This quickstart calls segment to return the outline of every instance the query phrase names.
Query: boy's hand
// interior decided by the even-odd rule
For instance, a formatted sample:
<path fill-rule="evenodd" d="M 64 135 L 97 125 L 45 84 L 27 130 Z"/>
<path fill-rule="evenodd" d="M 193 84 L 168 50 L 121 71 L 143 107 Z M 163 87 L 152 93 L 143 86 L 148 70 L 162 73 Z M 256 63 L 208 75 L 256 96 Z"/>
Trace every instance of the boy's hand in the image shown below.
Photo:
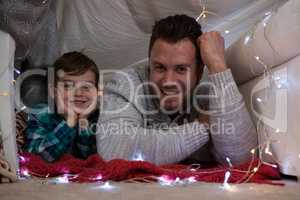
<path fill-rule="evenodd" d="M 68 126 L 72 128 L 76 126 L 78 122 L 78 118 L 79 118 L 77 113 L 73 112 L 75 111 L 71 111 L 69 112 L 68 112 L 66 121 L 67 121 Z"/>
<path fill-rule="evenodd" d="M 57 110 L 58 114 L 63 116 L 67 123 L 69 127 L 75 127 L 78 121 L 78 115 L 74 110 L 74 106 L 70 101 L 66 102 L 65 102 L 63 98 L 63 94 L 59 93 L 58 94 L 56 97 L 56 102 Z M 61 92 L 63 91 L 59 91 L 57 92 Z"/>
<path fill-rule="evenodd" d="M 211 74 L 212 74 L 224 71 L 227 69 L 225 58 L 225 54 L 224 39 L 220 34 L 219 32 L 213 31 L 211 32 L 207 32 L 201 35 L 197 40 L 198 45 L 200 48 L 201 57 L 203 61 L 203 63 L 207 66 L 210 73 Z"/>

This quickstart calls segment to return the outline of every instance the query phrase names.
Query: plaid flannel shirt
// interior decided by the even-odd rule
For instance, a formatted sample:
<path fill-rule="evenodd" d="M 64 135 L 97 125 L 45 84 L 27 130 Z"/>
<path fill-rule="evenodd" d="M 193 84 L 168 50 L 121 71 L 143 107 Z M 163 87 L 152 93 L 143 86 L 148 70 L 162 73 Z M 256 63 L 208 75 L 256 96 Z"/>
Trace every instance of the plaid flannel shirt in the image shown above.
<path fill-rule="evenodd" d="M 28 117 L 28 125 L 26 131 L 27 139 L 27 143 L 25 149 L 29 152 L 37 154 L 41 156 L 46 160 L 50 162 L 54 161 L 60 158 L 60 156 L 66 153 L 72 153 L 75 157 L 82 158 L 86 158 L 90 155 L 97 152 L 96 146 L 95 131 L 91 129 L 91 126 L 85 128 L 81 128 L 78 124 L 73 128 L 69 127 L 63 117 L 55 113 L 51 114 L 47 112 L 47 109 L 35 115 L 31 114 Z M 97 121 L 98 116 L 99 112 L 95 111 L 88 119 L 90 124 Z"/>

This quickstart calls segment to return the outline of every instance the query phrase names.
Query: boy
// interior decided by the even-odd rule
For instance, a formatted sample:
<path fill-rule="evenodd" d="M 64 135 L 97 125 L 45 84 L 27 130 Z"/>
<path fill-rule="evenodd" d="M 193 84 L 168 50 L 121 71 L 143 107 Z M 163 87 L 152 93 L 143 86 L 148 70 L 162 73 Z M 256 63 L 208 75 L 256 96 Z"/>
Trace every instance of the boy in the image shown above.
<path fill-rule="evenodd" d="M 48 108 L 44 110 L 36 115 L 29 115 L 29 119 L 28 126 L 26 130 L 27 138 L 27 143 L 25 149 L 29 152 L 40 155 L 44 159 L 50 162 L 57 160 L 62 155 L 66 153 L 71 153 L 76 157 L 83 159 L 96 152 L 96 146 L 94 130 L 91 129 L 92 125 L 97 122 L 99 112 L 96 108 L 97 104 L 97 93 L 99 74 L 97 66 L 91 59 L 79 52 L 71 52 L 63 55 L 54 63 L 55 79 L 55 84 L 52 96 L 55 100 L 56 112 L 52 113 L 48 113 Z"/>

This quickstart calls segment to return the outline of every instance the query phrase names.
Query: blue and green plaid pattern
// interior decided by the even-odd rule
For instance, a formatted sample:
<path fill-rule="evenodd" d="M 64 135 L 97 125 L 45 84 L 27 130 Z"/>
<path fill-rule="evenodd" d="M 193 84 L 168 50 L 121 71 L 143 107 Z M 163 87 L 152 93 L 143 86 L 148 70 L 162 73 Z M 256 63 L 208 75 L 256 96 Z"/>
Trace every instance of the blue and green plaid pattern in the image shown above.
<path fill-rule="evenodd" d="M 78 125 L 73 128 L 69 127 L 63 117 L 55 113 L 51 114 L 44 110 L 36 115 L 30 114 L 28 117 L 28 125 L 26 130 L 27 140 L 25 149 L 29 152 L 34 153 L 40 155 L 44 159 L 50 162 L 54 161 L 60 158 L 60 156 L 66 153 L 71 153 L 75 156 L 79 158 L 86 158 L 90 155 L 97 152 L 96 147 L 96 141 L 94 132 L 88 128 L 80 128 Z M 88 120 L 91 121 L 97 121 L 97 119 Z M 95 118 L 98 118 L 98 113 L 96 114 Z"/>

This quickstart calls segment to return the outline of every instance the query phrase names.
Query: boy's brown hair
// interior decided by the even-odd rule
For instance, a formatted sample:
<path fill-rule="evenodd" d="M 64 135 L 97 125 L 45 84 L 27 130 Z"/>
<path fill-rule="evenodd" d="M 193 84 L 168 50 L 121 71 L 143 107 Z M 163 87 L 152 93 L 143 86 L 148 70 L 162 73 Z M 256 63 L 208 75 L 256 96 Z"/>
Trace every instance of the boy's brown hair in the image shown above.
<path fill-rule="evenodd" d="M 95 75 L 96 81 L 96 85 L 98 88 L 99 75 L 99 71 L 97 66 L 94 62 L 94 61 L 82 53 L 74 51 L 73 52 L 69 52 L 64 54 L 59 58 L 55 61 L 54 65 L 55 77 L 55 82 L 57 82 L 58 77 L 58 71 L 61 70 L 66 73 L 70 75 L 80 75 L 84 73 L 89 70 L 91 70 Z"/>

